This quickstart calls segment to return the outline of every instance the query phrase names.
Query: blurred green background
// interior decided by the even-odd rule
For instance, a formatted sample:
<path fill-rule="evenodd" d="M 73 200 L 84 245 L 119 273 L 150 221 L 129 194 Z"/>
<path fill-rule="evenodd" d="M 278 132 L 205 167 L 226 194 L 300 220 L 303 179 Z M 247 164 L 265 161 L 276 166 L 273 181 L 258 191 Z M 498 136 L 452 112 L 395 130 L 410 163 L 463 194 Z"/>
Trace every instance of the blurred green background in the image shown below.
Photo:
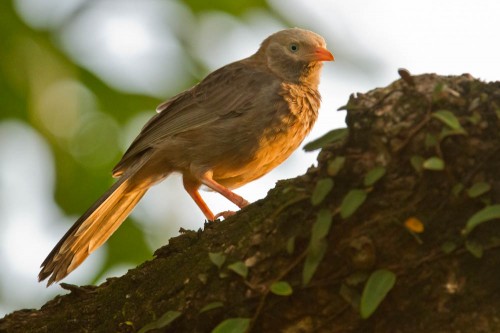
<path fill-rule="evenodd" d="M 38 307 L 61 290 L 57 286 L 47 289 L 36 281 L 39 265 L 66 230 L 113 182 L 110 171 L 159 103 L 196 83 L 211 71 L 225 64 L 252 55 L 266 36 L 283 28 L 297 26 L 315 31 L 324 36 L 337 61 L 325 65 L 320 88 L 323 98 L 319 120 L 308 140 L 319 136 L 331 128 L 344 126 L 344 114 L 334 111 L 346 102 L 350 93 L 385 85 L 397 78 L 397 67 L 406 67 L 412 72 L 438 72 L 442 74 L 460 74 L 465 71 L 489 80 L 500 77 L 498 46 L 492 45 L 500 26 L 495 16 L 500 6 L 492 2 L 471 3 L 460 0 L 394 2 L 387 0 L 376 2 L 366 0 L 346 1 L 272 0 L 215 1 L 131 0 L 2 0 L 0 4 L 0 263 L 0 315 L 24 307 Z M 101 282 L 107 277 L 119 275 L 152 256 L 153 251 L 178 232 L 179 227 L 194 229 L 203 227 L 203 216 L 184 191 L 177 176 L 151 189 L 130 217 L 109 241 L 64 281 L 70 283 L 84 284 Z M 298 151 L 283 165 L 269 175 L 236 191 L 252 202 L 263 197 L 277 179 L 297 176 L 315 161 L 315 155 Z M 202 193 L 214 212 L 235 208 L 223 198 L 212 193 Z"/>
<path fill-rule="evenodd" d="M 0 278 L 0 314 L 21 307 L 37 306 L 61 290 L 56 287 L 46 290 L 42 284 L 35 284 L 38 266 L 65 231 L 113 182 L 110 171 L 159 103 L 196 83 L 212 70 L 255 52 L 261 40 L 269 34 L 292 24 L 274 8 L 263 0 L 251 1 L 92 1 L 76 0 L 54 1 L 19 0 L 0 2 L 0 159 L 1 181 L 0 226 L 3 230 L 0 259 L 5 269 Z M 196 229 L 203 226 L 203 217 L 184 193 L 178 181 L 172 181 L 145 200 L 107 243 L 65 281 L 71 283 L 98 283 L 106 277 L 118 275 L 152 257 L 152 252 L 178 232 L 179 226 Z M 263 197 L 272 184 L 260 185 L 255 197 Z M 222 197 L 209 200 L 223 202 L 221 209 L 234 209 Z M 227 45 L 238 39 L 240 46 L 228 49 Z"/>

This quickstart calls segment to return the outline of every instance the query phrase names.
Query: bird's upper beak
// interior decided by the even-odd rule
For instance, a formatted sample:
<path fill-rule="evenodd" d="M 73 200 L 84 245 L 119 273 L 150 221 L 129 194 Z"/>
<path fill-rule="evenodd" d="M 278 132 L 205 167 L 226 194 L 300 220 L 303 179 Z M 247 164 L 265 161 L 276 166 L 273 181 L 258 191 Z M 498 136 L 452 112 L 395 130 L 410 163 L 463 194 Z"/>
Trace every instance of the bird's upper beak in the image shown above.
<path fill-rule="evenodd" d="M 334 57 L 332 53 L 328 50 L 326 48 L 320 47 L 318 47 L 314 50 L 313 55 L 313 59 L 316 61 L 334 61 Z"/>

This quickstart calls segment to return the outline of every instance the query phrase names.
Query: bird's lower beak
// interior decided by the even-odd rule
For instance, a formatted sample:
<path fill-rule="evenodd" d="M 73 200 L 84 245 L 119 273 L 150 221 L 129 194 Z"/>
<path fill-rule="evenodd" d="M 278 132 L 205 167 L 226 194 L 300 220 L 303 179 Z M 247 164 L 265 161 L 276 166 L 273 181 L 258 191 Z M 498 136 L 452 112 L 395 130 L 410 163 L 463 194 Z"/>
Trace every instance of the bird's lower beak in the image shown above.
<path fill-rule="evenodd" d="M 334 61 L 334 57 L 332 53 L 328 50 L 327 49 L 322 47 L 317 47 L 319 48 L 316 48 L 313 54 L 313 56 L 314 60 L 319 61 Z"/>

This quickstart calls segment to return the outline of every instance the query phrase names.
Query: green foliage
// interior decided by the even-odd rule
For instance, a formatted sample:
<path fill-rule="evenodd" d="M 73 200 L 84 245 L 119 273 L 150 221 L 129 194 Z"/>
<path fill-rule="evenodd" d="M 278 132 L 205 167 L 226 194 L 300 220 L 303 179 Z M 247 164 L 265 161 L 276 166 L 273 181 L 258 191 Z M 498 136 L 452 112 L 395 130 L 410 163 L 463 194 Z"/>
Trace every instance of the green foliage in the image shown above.
<path fill-rule="evenodd" d="M 327 246 L 327 244 L 324 238 L 327 236 L 331 226 L 332 218 L 330 211 L 326 209 L 321 209 L 318 213 L 315 223 L 313 224 L 310 241 L 307 251 L 307 255 L 304 264 L 302 278 L 303 285 L 307 285 L 312 278 L 324 256 Z"/>
<path fill-rule="evenodd" d="M 332 189 L 334 185 L 333 179 L 329 178 L 324 178 L 319 180 L 316 184 L 315 188 L 313 191 L 311 198 L 311 203 L 315 206 L 316 206 L 322 203 L 325 197 L 329 194 Z"/>
<path fill-rule="evenodd" d="M 483 223 L 488 221 L 500 219 L 500 204 L 493 205 L 488 206 L 479 211 L 469 218 L 463 231 L 462 230 L 463 234 L 467 235 L 473 231 L 476 227 Z"/>
<path fill-rule="evenodd" d="M 345 219 L 349 217 L 363 204 L 366 199 L 367 195 L 366 191 L 358 189 L 353 189 L 347 193 L 342 202 L 340 208 L 340 213 L 342 218 Z"/>
<path fill-rule="evenodd" d="M 146 325 L 139 330 L 138 333 L 144 333 L 148 332 L 152 330 L 161 329 L 166 327 L 179 317 L 182 313 L 178 311 L 168 311 L 158 319 Z"/>
<path fill-rule="evenodd" d="M 396 277 L 394 273 L 388 270 L 381 269 L 372 273 L 366 283 L 362 294 L 360 306 L 360 311 L 361 317 L 365 319 L 371 316 L 375 311 L 391 289 L 392 289 L 396 281 Z"/>
<path fill-rule="evenodd" d="M 217 252 L 215 253 L 209 252 L 208 255 L 211 262 L 219 269 L 220 269 L 226 260 L 226 256 L 221 252 Z"/>
<path fill-rule="evenodd" d="M 327 246 L 326 241 L 320 239 L 320 241 L 310 244 L 306 258 L 304 264 L 302 275 L 302 282 L 304 286 L 308 284 L 311 280 L 319 265 L 323 258 L 326 251 Z"/>
<path fill-rule="evenodd" d="M 422 165 L 424 169 L 436 171 L 439 171 L 444 170 L 445 164 L 443 160 L 441 158 L 437 157 L 431 157 L 424 161 Z"/>
<path fill-rule="evenodd" d="M 212 331 L 212 333 L 245 333 L 249 327 L 250 323 L 250 319 L 248 318 L 230 318 L 225 320 L 215 327 Z"/>
<path fill-rule="evenodd" d="M 443 128 L 439 134 L 439 141 L 443 141 L 446 137 L 458 135 L 467 135 L 467 133 L 462 129 L 463 130 L 458 130 L 446 128 Z"/>
<path fill-rule="evenodd" d="M 433 113 L 432 112 L 432 117 L 439 120 L 449 127 L 451 129 L 465 132 L 456 116 L 451 112 L 446 110 L 440 110 Z"/>
<path fill-rule="evenodd" d="M 245 280 L 248 274 L 248 268 L 242 261 L 238 261 L 234 263 L 227 266 L 228 269 L 243 277 Z"/>
<path fill-rule="evenodd" d="M 376 166 L 368 172 L 365 176 L 364 181 L 364 185 L 368 187 L 373 185 L 385 175 L 386 171 L 385 167 L 381 166 Z"/>
<path fill-rule="evenodd" d="M 270 8 L 266 0 L 242 0 L 238 1 L 228 0 L 208 1 L 198 0 L 184 0 L 183 2 L 191 8 L 194 12 L 213 11 L 221 11 L 238 16 L 244 14 L 248 10 L 262 9 L 265 10 L 270 11 Z"/>
<path fill-rule="evenodd" d="M 352 288 L 343 282 L 342 284 L 339 291 L 340 296 L 347 302 L 350 304 L 353 309 L 358 310 L 360 306 L 361 299 L 361 295 L 360 294 L 356 289 Z"/>
<path fill-rule="evenodd" d="M 490 191 L 491 189 L 491 185 L 485 182 L 477 182 L 472 185 L 467 191 L 467 195 L 471 198 L 475 198 L 480 196 L 485 193 Z"/>
<path fill-rule="evenodd" d="M 321 137 L 315 140 L 310 142 L 304 146 L 304 150 L 307 151 L 313 151 L 324 147 L 330 144 L 343 139 L 347 137 L 348 133 L 348 129 L 346 128 L 339 128 L 330 131 Z"/>
<path fill-rule="evenodd" d="M 446 254 L 452 253 L 457 247 L 457 246 L 454 242 L 448 241 L 444 243 L 443 243 L 441 247 L 442 251 Z"/>
<path fill-rule="evenodd" d="M 270 290 L 273 294 L 281 296 L 288 296 L 292 294 L 293 293 L 293 289 L 289 283 L 285 281 L 279 281 L 275 282 L 270 286 Z"/>
<path fill-rule="evenodd" d="M 203 307 L 199 312 L 200 313 L 206 312 L 217 308 L 223 307 L 223 303 L 221 302 L 216 301 L 208 304 Z"/>
<path fill-rule="evenodd" d="M 465 246 L 469 253 L 473 255 L 475 257 L 479 259 L 482 258 L 483 254 L 483 246 L 479 243 L 475 241 L 466 241 L 465 244 Z"/>
<path fill-rule="evenodd" d="M 410 163 L 417 173 L 421 173 L 423 170 L 423 164 L 425 160 L 422 156 L 418 155 L 415 155 L 410 158 Z"/>
<path fill-rule="evenodd" d="M 428 148 L 435 147 L 437 146 L 439 142 L 438 138 L 434 134 L 430 133 L 426 133 L 425 140 L 425 146 Z"/>
<path fill-rule="evenodd" d="M 337 156 L 332 160 L 328 162 L 327 171 L 328 175 L 333 176 L 337 175 L 340 170 L 341 170 L 345 163 L 346 158 L 343 156 Z"/>
<path fill-rule="evenodd" d="M 317 218 L 312 228 L 311 238 L 311 242 L 314 243 L 319 241 L 327 236 L 331 227 L 332 221 L 332 215 L 328 209 L 323 209 L 318 212 Z"/>
<path fill-rule="evenodd" d="M 461 194 L 464 189 L 464 185 L 461 183 L 456 183 L 452 188 L 451 193 L 456 197 L 457 197 Z"/>

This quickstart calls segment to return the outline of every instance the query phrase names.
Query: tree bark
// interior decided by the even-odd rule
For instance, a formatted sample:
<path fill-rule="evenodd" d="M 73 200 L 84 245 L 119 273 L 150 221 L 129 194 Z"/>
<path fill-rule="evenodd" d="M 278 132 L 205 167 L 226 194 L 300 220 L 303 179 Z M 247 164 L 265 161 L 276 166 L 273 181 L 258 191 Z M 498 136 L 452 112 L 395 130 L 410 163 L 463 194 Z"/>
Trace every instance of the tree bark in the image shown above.
<path fill-rule="evenodd" d="M 500 203 L 500 83 L 484 83 L 468 75 L 443 77 L 432 74 L 413 76 L 401 70 L 402 78 L 387 87 L 352 96 L 346 106 L 348 134 L 337 131 L 315 143 L 323 148 L 318 158 L 318 166 L 309 169 L 305 175 L 278 183 L 268 196 L 222 222 L 206 224 L 203 231 L 184 231 L 155 253 L 155 259 L 97 287 L 64 286 L 72 292 L 48 302 L 39 310 L 20 310 L 0 320 L 0 332 L 137 332 L 206 332 L 210 332 L 227 318 L 250 318 L 248 330 L 254 332 L 500 332 L 500 227 L 495 204 Z M 361 319 L 359 308 L 375 297 L 367 282 L 372 273 L 381 269 L 395 273 L 395 285 L 367 319 Z M 490 208 L 490 214 L 476 227 L 469 219 L 485 208 Z M 269 288 L 277 281 L 287 281 L 294 291 L 289 296 L 290 289 Z M 307 284 L 303 275 L 314 274 Z M 208 304 L 212 309 L 201 311 Z"/>

